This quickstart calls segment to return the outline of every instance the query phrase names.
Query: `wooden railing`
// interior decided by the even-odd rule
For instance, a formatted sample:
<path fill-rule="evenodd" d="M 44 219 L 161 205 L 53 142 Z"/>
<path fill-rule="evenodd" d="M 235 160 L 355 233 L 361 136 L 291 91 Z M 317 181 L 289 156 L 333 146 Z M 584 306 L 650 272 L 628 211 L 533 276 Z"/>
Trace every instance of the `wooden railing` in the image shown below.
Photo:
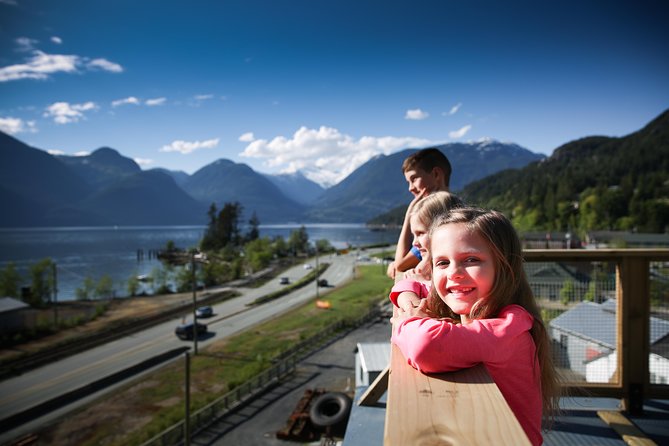
<path fill-rule="evenodd" d="M 528 440 L 498 389 L 483 366 L 452 373 L 425 375 L 409 366 L 397 347 L 393 346 L 389 373 L 384 445 L 431 444 L 528 444 Z M 669 398 L 669 386 L 651 384 L 649 376 L 650 290 L 649 267 L 651 261 L 669 261 L 669 249 L 632 249 L 608 250 L 525 250 L 525 262 L 613 262 L 616 266 L 617 336 L 617 377 L 616 382 L 599 384 L 579 382 L 564 382 L 566 393 L 574 395 L 583 390 L 587 395 L 619 398 L 622 402 L 622 409 L 634 414 L 642 411 L 644 398 Z"/>

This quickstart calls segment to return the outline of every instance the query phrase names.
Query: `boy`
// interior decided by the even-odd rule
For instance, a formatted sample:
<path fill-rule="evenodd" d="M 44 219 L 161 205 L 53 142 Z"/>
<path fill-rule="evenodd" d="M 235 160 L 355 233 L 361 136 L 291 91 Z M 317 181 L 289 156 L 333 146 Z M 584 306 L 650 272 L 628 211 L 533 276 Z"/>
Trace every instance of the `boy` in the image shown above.
<path fill-rule="evenodd" d="M 411 252 L 412 242 L 412 234 L 410 224 L 410 216 L 416 203 L 421 199 L 433 192 L 440 191 L 448 191 L 450 178 L 452 170 L 449 160 L 439 149 L 433 147 L 420 150 L 407 157 L 403 162 L 402 169 L 405 178 L 409 186 L 409 190 L 414 196 L 407 209 L 397 245 L 394 262 L 390 263 L 387 270 L 388 276 L 394 280 L 396 272 L 403 272 L 416 266 L 420 262 L 419 253 Z"/>

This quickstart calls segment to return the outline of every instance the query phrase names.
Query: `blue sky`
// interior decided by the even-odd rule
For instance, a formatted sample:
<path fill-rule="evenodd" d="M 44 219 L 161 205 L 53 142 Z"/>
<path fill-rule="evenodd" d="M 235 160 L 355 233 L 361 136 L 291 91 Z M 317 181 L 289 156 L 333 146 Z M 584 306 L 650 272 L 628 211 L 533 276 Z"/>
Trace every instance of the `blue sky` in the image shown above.
<path fill-rule="evenodd" d="M 145 168 L 162 167 L 191 173 L 221 157 L 245 163 L 258 171 L 272 173 L 300 170 L 320 184 L 335 184 L 373 155 L 438 143 L 474 141 L 489 138 L 516 143 L 532 151 L 547 154 L 568 141 L 592 135 L 621 136 L 636 131 L 669 107 L 669 9 L 665 1 L 492 1 L 236 0 L 202 1 L 0 0 L 0 129 L 33 146 L 55 153 L 82 154 L 107 145 L 136 160 Z"/>

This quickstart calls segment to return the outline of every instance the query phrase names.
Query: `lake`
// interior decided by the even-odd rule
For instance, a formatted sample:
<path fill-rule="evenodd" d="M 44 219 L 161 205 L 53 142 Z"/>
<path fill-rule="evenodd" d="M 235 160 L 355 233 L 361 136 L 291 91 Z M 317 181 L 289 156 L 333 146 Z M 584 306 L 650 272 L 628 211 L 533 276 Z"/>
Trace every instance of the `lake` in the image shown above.
<path fill-rule="evenodd" d="M 206 228 L 202 226 L 152 226 L 148 227 L 85 227 L 0 229 L 0 268 L 4 268 L 9 262 L 13 262 L 24 279 L 25 285 L 30 285 L 29 270 L 32 265 L 45 258 L 50 258 L 57 264 L 58 300 L 73 300 L 76 288 L 81 287 L 85 278 L 89 277 L 96 281 L 106 274 L 112 278 L 117 295 L 125 295 L 127 281 L 132 276 L 148 274 L 161 263 L 150 254 L 163 248 L 171 239 L 178 248 L 188 248 L 197 246 Z M 310 241 L 325 239 L 337 248 L 396 242 L 400 230 L 372 231 L 363 224 L 304 224 Z M 303 225 L 294 224 L 260 225 L 260 235 L 271 237 L 281 236 L 287 240 L 291 232 Z"/>

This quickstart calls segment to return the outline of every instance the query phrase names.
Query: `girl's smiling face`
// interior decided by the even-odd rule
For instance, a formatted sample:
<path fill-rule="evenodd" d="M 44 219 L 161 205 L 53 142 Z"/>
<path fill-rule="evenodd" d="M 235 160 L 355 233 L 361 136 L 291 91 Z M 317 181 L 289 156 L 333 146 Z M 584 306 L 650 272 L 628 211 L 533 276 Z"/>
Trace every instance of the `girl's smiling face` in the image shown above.
<path fill-rule="evenodd" d="M 433 231 L 430 243 L 433 268 L 432 272 L 433 282 L 439 296 L 455 313 L 460 315 L 463 323 L 469 322 L 468 317 L 474 304 L 479 300 L 487 298 L 494 284 L 495 272 L 493 255 L 487 243 L 480 234 L 472 232 L 462 223 L 452 223 L 438 227 Z"/>

